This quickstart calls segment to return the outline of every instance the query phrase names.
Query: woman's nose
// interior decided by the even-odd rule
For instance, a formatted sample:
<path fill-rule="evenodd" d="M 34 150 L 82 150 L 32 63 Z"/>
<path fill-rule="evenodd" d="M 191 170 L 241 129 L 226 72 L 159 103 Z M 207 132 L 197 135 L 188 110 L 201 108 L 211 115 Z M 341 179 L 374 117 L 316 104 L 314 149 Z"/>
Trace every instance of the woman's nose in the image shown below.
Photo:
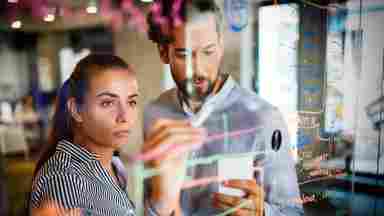
<path fill-rule="evenodd" d="M 128 106 L 121 104 L 120 104 L 118 108 L 117 121 L 120 122 L 127 122 L 129 119 L 129 110 Z"/>

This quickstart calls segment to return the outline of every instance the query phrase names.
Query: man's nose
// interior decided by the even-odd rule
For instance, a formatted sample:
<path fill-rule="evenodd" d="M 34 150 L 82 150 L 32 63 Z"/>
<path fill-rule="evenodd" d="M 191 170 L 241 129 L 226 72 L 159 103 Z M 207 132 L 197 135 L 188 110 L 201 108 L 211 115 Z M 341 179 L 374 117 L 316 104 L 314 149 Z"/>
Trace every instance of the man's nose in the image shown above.
<path fill-rule="evenodd" d="M 192 56 L 192 65 L 193 75 L 196 76 L 204 76 L 204 72 L 203 65 L 204 67 L 203 57 L 202 59 L 201 54 L 195 53 Z"/>

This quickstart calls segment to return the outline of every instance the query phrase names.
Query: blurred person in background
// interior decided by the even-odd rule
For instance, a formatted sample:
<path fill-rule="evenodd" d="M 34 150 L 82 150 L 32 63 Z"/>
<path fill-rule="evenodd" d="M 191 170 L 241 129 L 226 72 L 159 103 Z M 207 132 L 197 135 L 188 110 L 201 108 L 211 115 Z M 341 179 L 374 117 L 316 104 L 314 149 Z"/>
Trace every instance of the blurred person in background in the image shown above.
<path fill-rule="evenodd" d="M 208 115 L 208 119 L 200 126 L 206 129 L 208 135 L 212 134 L 227 135 L 226 141 L 216 140 L 206 143 L 199 149 L 188 154 L 181 155 L 179 160 L 164 160 L 152 162 L 148 165 L 152 168 L 168 167 L 175 172 L 181 173 L 186 172 L 189 179 L 197 180 L 220 178 L 218 171 L 218 162 L 207 164 L 201 164 L 187 169 L 183 162 L 189 159 L 208 159 L 213 156 L 255 152 L 266 152 L 264 156 L 258 158 L 255 164 L 261 164 L 264 175 L 258 174 L 259 180 L 231 179 L 224 182 L 223 186 L 242 191 L 245 196 L 234 196 L 218 192 L 219 185 L 215 182 L 193 188 L 182 189 L 184 178 L 173 178 L 171 173 L 153 177 L 147 184 L 147 193 L 145 198 L 153 215 L 175 211 L 185 215 L 216 215 L 235 208 L 234 215 L 252 215 L 256 216 L 285 215 L 303 215 L 301 203 L 294 202 L 300 197 L 294 161 L 289 152 L 289 138 L 287 128 L 280 112 L 270 104 L 253 93 L 242 89 L 230 75 L 228 71 L 223 71 L 222 62 L 224 51 L 223 16 L 220 10 L 213 0 L 199 1 L 157 0 L 148 17 L 149 33 L 149 39 L 156 43 L 162 63 L 169 64 L 176 87 L 163 93 L 145 108 L 144 115 L 144 132 L 145 138 L 150 138 L 150 128 L 153 122 L 163 118 L 182 119 L 197 119 L 202 116 Z M 271 139 L 276 130 L 280 137 L 281 147 L 272 152 Z M 255 128 L 261 128 L 260 133 L 245 133 L 236 137 L 228 136 L 233 132 L 253 130 Z M 238 207 L 245 202 L 249 203 L 242 207 Z M 237 170 L 242 167 L 232 167 Z"/>
<path fill-rule="evenodd" d="M 36 111 L 34 104 L 33 97 L 30 95 L 26 95 L 28 96 L 23 97 L 20 102 L 17 103 L 15 107 L 15 120 L 17 125 L 23 129 L 23 132 L 25 137 L 28 142 L 28 144 L 37 145 L 41 143 L 42 139 L 40 139 L 42 127 L 40 114 Z"/>
<path fill-rule="evenodd" d="M 36 123 L 39 119 L 39 115 L 35 110 L 32 96 L 28 95 L 28 96 L 23 97 L 20 102 L 16 104 L 15 109 L 15 115 L 16 121 L 20 121 L 22 123 Z"/>
<path fill-rule="evenodd" d="M 38 161 L 33 181 L 29 204 L 32 215 L 50 214 L 50 212 L 61 212 L 69 215 L 79 213 L 90 215 L 120 216 L 135 215 L 134 206 L 128 196 L 126 189 L 126 174 L 119 170 L 114 161 L 113 153 L 123 145 L 128 144 L 130 131 L 137 119 L 137 104 L 139 93 L 135 74 L 132 67 L 116 56 L 104 54 L 92 54 L 80 60 L 69 79 L 64 83 L 59 92 L 57 104 L 53 119 L 53 126 L 50 136 L 50 141 L 47 150 Z M 160 145 L 174 141 L 184 143 L 183 137 L 173 135 L 173 132 L 164 137 L 154 136 L 154 140 L 148 140 L 150 146 L 154 148 Z M 202 136 L 200 131 L 180 122 L 188 138 L 195 137 L 194 142 L 202 142 Z M 155 135 L 161 132 L 156 127 L 153 131 Z"/>

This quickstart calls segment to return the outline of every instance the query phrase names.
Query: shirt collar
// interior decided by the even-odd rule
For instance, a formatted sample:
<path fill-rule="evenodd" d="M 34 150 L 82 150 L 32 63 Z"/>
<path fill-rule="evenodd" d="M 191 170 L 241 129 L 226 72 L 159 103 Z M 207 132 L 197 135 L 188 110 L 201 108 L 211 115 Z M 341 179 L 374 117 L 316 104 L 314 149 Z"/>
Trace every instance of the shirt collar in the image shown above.
<path fill-rule="evenodd" d="M 219 104 L 223 104 L 228 98 L 227 98 L 229 95 L 232 89 L 236 86 L 236 82 L 234 80 L 231 76 L 228 76 L 228 77 L 221 89 L 216 94 L 212 94 L 208 96 L 207 97 L 199 112 L 196 113 L 196 114 L 192 112 L 192 111 L 188 105 L 185 101 L 181 99 L 180 93 L 177 94 L 179 103 L 180 103 L 183 110 L 187 115 L 191 117 L 195 115 L 200 115 L 201 113 L 206 111 L 207 110 L 211 110 L 211 111 L 216 108 Z"/>
<path fill-rule="evenodd" d="M 60 140 L 56 149 L 56 150 L 64 152 L 69 154 L 83 161 L 90 161 L 97 160 L 97 154 L 92 153 L 83 147 L 77 144 L 72 143 L 66 140 Z"/>

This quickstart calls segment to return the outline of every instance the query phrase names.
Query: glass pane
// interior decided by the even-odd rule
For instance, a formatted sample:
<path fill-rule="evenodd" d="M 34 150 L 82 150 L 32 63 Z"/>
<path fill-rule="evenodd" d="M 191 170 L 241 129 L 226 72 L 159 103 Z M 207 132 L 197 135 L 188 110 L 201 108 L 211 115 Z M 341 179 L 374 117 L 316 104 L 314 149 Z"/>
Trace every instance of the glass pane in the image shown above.
<path fill-rule="evenodd" d="M 242 215 L 320 215 L 384 215 L 384 154 L 382 125 L 384 116 L 384 6 L 382 0 L 215 0 L 221 13 L 212 20 L 211 0 L 137 1 L 126 0 L 52 1 L 25 1 L 10 0 L 0 3 L 0 148 L 0 215 L 25 215 L 35 167 L 49 140 L 57 92 L 72 73 L 76 63 L 90 53 L 114 53 L 134 66 L 139 87 L 140 102 L 137 111 L 138 121 L 132 123 L 130 142 L 118 149 L 122 170 L 127 172 L 127 197 L 135 203 L 137 215 L 143 215 L 150 207 L 156 209 L 168 204 L 170 198 L 151 203 L 157 192 L 174 193 L 173 189 L 181 189 L 176 201 L 184 215 L 230 215 L 236 211 Z M 191 126 L 205 128 L 207 135 L 202 146 L 178 152 L 184 143 L 167 143 L 157 152 L 150 148 L 142 148 L 150 139 L 146 136 L 159 118 L 189 121 Z M 163 171 L 154 159 L 163 162 L 171 156 L 169 177 L 154 186 L 150 185 Z M 100 214 L 93 205 L 78 207 L 86 214 Z M 240 187 L 223 184 L 232 179 L 242 180 Z M 167 36 L 156 41 L 153 35 L 160 32 Z M 113 113 L 109 113 L 104 121 L 115 120 Z M 194 7 L 182 8 L 183 2 L 193 3 Z M 227 194 L 227 201 L 217 202 L 217 198 Z M 147 14 L 153 21 L 154 27 L 147 23 Z M 183 160 L 171 160 L 179 156 L 184 156 Z"/>
<path fill-rule="evenodd" d="M 383 198 L 376 195 L 382 190 L 381 127 L 381 104 L 383 72 L 382 41 L 376 40 L 383 35 L 383 27 L 378 25 L 383 19 L 379 2 L 355 1 L 346 1 L 342 3 L 322 4 L 303 0 L 302 4 L 261 4 L 259 9 L 258 48 L 258 69 L 256 83 L 260 96 L 281 109 L 291 133 L 291 149 L 297 152 L 297 163 L 296 168 L 300 187 L 301 199 L 306 215 L 380 215 L 383 211 Z M 292 119 L 293 115 L 298 117 L 296 123 Z M 290 19 L 285 14 L 291 14 Z"/>

